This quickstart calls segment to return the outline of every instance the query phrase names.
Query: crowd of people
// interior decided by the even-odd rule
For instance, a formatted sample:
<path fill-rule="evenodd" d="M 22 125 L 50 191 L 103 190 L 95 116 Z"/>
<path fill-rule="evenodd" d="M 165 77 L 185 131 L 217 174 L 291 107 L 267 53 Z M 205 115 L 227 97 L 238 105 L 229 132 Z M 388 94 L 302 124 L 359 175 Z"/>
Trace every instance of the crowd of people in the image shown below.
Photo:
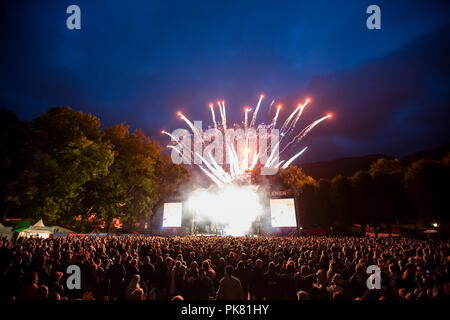
<path fill-rule="evenodd" d="M 446 299 L 450 298 L 450 241 L 401 238 L 312 237 L 177 237 L 111 236 L 112 237 L 57 238 L 53 239 L 21 238 L 12 240 L 0 239 L 0 299 L 4 300 L 162 300 L 206 300 L 210 299 L 241 300 L 423 300 Z M 380 269 L 380 286 L 369 290 L 367 281 L 369 265 Z M 78 266 L 80 271 L 80 288 L 71 288 L 68 284 L 72 275 L 67 269 L 72 265 Z"/>

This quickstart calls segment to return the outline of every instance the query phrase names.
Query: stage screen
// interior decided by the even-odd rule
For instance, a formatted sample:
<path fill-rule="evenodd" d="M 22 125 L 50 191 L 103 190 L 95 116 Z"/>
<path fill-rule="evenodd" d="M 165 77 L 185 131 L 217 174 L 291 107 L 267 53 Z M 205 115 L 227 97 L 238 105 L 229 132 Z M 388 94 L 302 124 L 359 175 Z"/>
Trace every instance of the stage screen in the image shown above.
<path fill-rule="evenodd" d="M 294 199 L 290 198 L 285 199 L 270 199 L 271 219 L 272 227 L 297 227 L 296 219 Z"/>
<path fill-rule="evenodd" d="M 163 222 L 163 227 L 181 227 L 182 209 L 182 203 L 164 203 Z"/>

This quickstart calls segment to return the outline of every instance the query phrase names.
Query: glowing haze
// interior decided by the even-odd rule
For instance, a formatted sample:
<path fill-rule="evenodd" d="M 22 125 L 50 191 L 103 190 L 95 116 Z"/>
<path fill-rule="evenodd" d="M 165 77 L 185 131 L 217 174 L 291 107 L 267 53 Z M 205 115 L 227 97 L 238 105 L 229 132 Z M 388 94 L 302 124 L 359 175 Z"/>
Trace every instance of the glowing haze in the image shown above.
<path fill-rule="evenodd" d="M 191 193 L 186 203 L 187 209 L 195 214 L 196 218 L 206 218 L 219 224 L 224 225 L 224 230 L 227 235 L 239 236 L 247 234 L 256 218 L 264 213 L 264 207 L 260 198 L 260 195 L 257 190 L 257 186 L 251 185 L 227 185 L 220 188 L 198 189 Z"/>

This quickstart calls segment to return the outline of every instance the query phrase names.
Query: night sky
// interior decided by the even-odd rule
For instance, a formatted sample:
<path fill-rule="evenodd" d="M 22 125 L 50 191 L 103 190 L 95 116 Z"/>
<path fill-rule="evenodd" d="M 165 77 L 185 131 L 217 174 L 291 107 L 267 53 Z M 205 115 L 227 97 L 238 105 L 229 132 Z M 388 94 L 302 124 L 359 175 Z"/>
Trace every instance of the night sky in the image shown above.
<path fill-rule="evenodd" d="M 228 116 L 240 122 L 244 105 L 256 105 L 259 94 L 264 93 L 266 97 L 261 108 L 261 122 L 274 116 L 265 116 L 271 101 L 283 103 L 285 114 L 308 96 L 313 102 L 305 112 L 304 124 L 329 112 L 335 117 L 314 130 L 299 148 L 308 145 L 309 149 L 301 160 L 307 162 L 378 153 L 400 156 L 449 143 L 450 71 L 450 1 L 321 1 L 210 1 L 110 1 L 77 0 L 65 1 L 7 0 L 0 3 L 0 107 L 14 111 L 22 120 L 31 120 L 52 106 L 67 106 L 99 116 L 104 127 L 125 122 L 166 144 L 158 132 L 163 128 L 170 131 L 183 126 L 175 113 L 181 110 L 193 120 L 204 120 L 204 125 L 210 124 L 209 102 L 226 99 Z M 81 30 L 67 30 L 66 25 L 66 7 L 75 3 L 81 7 Z M 366 26 L 366 7 L 376 3 L 381 9 L 381 30 L 368 30 Z"/>

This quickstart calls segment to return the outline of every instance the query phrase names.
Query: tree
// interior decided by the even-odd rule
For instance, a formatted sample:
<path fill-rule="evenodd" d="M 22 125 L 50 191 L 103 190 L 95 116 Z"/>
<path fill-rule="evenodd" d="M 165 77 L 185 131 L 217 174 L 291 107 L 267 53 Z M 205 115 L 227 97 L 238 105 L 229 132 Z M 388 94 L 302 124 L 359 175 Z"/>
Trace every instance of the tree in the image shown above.
<path fill-rule="evenodd" d="M 352 190 L 350 182 L 348 178 L 342 175 L 337 175 L 331 180 L 330 193 L 330 197 L 333 209 L 334 209 L 334 218 L 333 225 L 340 227 L 343 227 L 351 222 L 352 212 Z"/>
<path fill-rule="evenodd" d="M 111 223 L 114 218 L 118 218 L 122 221 L 127 223 L 130 229 L 134 229 L 134 223 L 141 219 L 150 217 L 156 204 L 160 202 L 163 197 L 173 194 L 181 183 L 187 179 L 187 170 L 183 167 L 172 162 L 169 156 L 161 154 L 162 150 L 161 146 L 144 135 L 142 131 L 136 130 L 130 134 L 128 125 L 122 124 L 111 127 L 105 130 L 107 139 L 111 142 L 117 155 L 108 175 L 101 177 L 89 183 L 83 202 L 87 210 L 89 208 L 106 222 L 106 228 L 109 233 Z"/>
<path fill-rule="evenodd" d="M 122 125 L 115 125 L 105 130 L 106 137 L 113 146 L 116 156 L 113 163 L 109 169 L 108 175 L 100 177 L 88 183 L 86 192 L 83 198 L 84 207 L 89 210 L 89 215 L 93 212 L 106 222 L 106 229 L 109 233 L 110 225 L 114 218 L 119 218 L 123 221 L 132 223 L 150 211 L 155 200 L 155 191 L 157 186 L 155 174 L 155 166 L 156 160 L 159 155 L 160 150 L 156 144 L 148 139 L 141 131 L 136 131 L 130 134 L 128 125 L 120 124 Z"/>
<path fill-rule="evenodd" d="M 0 108 L 0 183 L 2 187 L 0 190 L 0 213 L 2 221 L 10 212 L 18 209 L 19 201 L 17 195 L 22 188 L 17 182 L 23 170 L 32 159 L 28 141 L 30 137 L 31 133 L 30 123 L 20 121 L 15 114 L 8 110 Z"/>
<path fill-rule="evenodd" d="M 159 158 L 156 163 L 156 174 L 158 186 L 157 193 L 157 198 L 160 203 L 163 199 L 171 196 L 177 192 L 182 184 L 186 183 L 189 177 L 189 171 L 184 167 L 182 165 L 174 164 L 169 154 L 161 154 Z"/>
<path fill-rule="evenodd" d="M 450 188 L 450 167 L 446 163 L 444 157 L 444 161 L 437 161 L 424 159 L 413 163 L 408 169 L 405 175 L 405 186 L 413 198 L 417 208 L 418 217 L 427 220 L 435 219 L 442 222 L 449 221 L 448 212 L 450 212 L 450 206 L 448 200 L 448 196 Z"/>
<path fill-rule="evenodd" d="M 316 193 L 317 184 L 314 180 L 314 182 L 307 182 L 303 184 L 300 191 L 299 200 L 299 204 L 300 212 L 305 213 L 302 216 L 303 220 L 302 224 L 306 226 L 310 226 L 314 225 L 318 223 L 316 212 L 317 212 Z"/>
<path fill-rule="evenodd" d="M 313 178 L 305 174 L 302 169 L 296 166 L 291 166 L 286 169 L 280 171 L 278 175 L 279 175 L 279 179 L 284 186 L 294 191 L 298 196 L 298 200 L 300 211 L 305 214 L 301 215 L 304 219 L 303 224 L 306 225 L 310 225 L 316 223 L 315 218 L 314 211 L 316 210 L 315 205 L 315 190 L 317 183 Z"/>
<path fill-rule="evenodd" d="M 375 195 L 376 199 L 375 203 L 376 213 L 374 216 L 375 220 L 375 227 L 377 228 L 380 223 L 387 223 L 389 232 L 391 234 L 390 225 L 403 217 L 407 207 L 406 198 L 406 194 L 403 185 L 403 179 L 405 171 L 404 165 L 397 159 L 389 159 L 381 158 L 371 165 L 369 172 L 375 182 Z"/>
<path fill-rule="evenodd" d="M 326 179 L 319 179 L 315 194 L 316 212 L 317 213 L 315 219 L 318 224 L 324 226 L 330 226 L 334 221 L 333 212 L 330 196 L 330 192 L 331 184 L 330 180 Z"/>
<path fill-rule="evenodd" d="M 294 190 L 301 191 L 301 190 L 305 184 L 309 184 L 316 185 L 317 183 L 313 178 L 305 174 L 302 169 L 294 165 L 295 166 L 290 166 L 286 169 L 280 170 L 279 174 L 281 183 L 286 187 Z"/>
<path fill-rule="evenodd" d="M 375 182 L 371 175 L 367 172 L 360 170 L 355 173 L 350 179 L 352 187 L 353 197 L 353 203 L 354 209 L 353 211 L 352 222 L 361 224 L 362 230 L 364 232 L 366 225 L 371 222 L 373 223 L 375 220 L 374 218 L 376 213 L 374 209 L 376 205 L 375 191 L 376 189 Z"/>
<path fill-rule="evenodd" d="M 447 154 L 447 155 L 443 157 L 442 162 L 444 164 L 447 166 L 450 166 L 450 153 Z"/>
<path fill-rule="evenodd" d="M 19 187 L 11 196 L 16 198 L 23 215 L 35 218 L 43 218 L 48 222 L 58 222 L 71 220 L 76 212 L 81 209 L 80 202 L 80 196 L 83 192 L 85 184 L 89 181 L 99 176 L 106 175 L 114 159 L 114 154 L 111 144 L 103 138 L 103 134 L 100 130 L 100 120 L 92 115 L 74 111 L 68 107 L 56 107 L 43 114 L 31 123 L 30 147 L 31 159 L 22 170 L 20 177 L 16 183 Z"/>

